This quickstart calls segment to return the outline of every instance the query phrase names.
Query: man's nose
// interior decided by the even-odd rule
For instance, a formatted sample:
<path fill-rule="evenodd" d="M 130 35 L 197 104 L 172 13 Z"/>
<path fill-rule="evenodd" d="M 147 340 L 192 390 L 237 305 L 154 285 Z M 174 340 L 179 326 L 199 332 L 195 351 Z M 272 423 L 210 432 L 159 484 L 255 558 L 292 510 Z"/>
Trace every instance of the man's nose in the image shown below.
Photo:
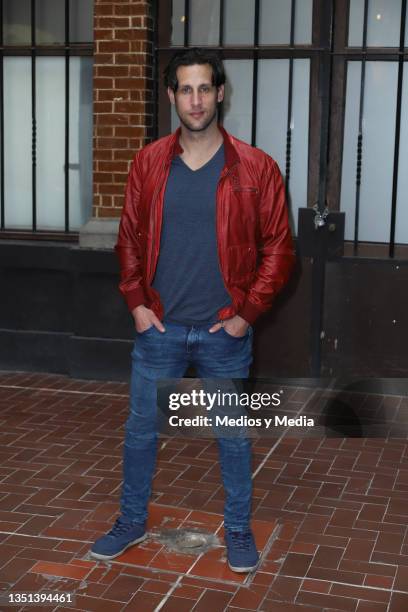
<path fill-rule="evenodd" d="M 201 96 L 198 90 L 193 90 L 192 95 L 192 105 L 195 106 L 199 105 L 201 102 Z"/>

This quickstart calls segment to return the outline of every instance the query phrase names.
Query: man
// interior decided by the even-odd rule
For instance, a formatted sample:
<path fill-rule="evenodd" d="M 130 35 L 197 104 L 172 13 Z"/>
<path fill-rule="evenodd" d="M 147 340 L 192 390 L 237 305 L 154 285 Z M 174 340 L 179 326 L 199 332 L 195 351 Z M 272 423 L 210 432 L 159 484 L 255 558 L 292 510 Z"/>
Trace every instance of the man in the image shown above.
<path fill-rule="evenodd" d="M 225 77 L 222 62 L 214 52 L 194 48 L 177 52 L 165 70 L 165 83 L 171 103 L 175 106 L 181 125 L 176 132 L 145 147 L 135 156 L 129 175 L 116 249 L 120 259 L 121 273 L 120 289 L 134 318 L 137 336 L 133 351 L 129 415 L 125 428 L 121 513 L 110 532 L 95 543 L 90 554 L 96 558 L 110 560 L 146 537 L 145 524 L 157 449 L 157 381 L 162 378 L 180 378 L 191 364 L 201 378 L 247 378 L 252 358 L 252 324 L 271 304 L 275 296 L 288 280 L 294 261 L 293 247 L 288 223 L 283 182 L 276 163 L 265 153 L 236 139 L 217 124 L 217 105 L 223 101 Z M 245 437 L 217 438 L 225 495 L 224 523 L 228 562 L 233 571 L 246 572 L 254 570 L 259 559 L 250 525 L 250 511 L 252 491 L 250 441 Z"/>

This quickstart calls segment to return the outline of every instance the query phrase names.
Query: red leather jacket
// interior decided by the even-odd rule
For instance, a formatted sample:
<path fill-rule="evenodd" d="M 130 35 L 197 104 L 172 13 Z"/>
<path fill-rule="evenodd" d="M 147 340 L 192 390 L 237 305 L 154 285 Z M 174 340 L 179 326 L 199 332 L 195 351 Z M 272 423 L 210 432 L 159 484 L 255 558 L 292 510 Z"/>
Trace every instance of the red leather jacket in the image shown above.
<path fill-rule="evenodd" d="M 238 314 L 252 324 L 260 314 L 269 309 L 274 298 L 289 279 L 295 259 L 288 219 L 283 181 L 276 162 L 264 152 L 236 139 L 219 126 L 224 138 L 225 164 L 217 186 L 216 205 L 216 227 L 219 263 L 226 288 L 231 297 L 231 304 L 218 312 L 218 319 L 226 319 Z M 130 312 L 141 303 L 152 309 L 159 318 L 163 319 L 163 309 L 158 292 L 151 287 L 159 254 L 164 193 L 172 158 L 183 151 L 179 143 L 180 128 L 175 133 L 151 143 L 136 154 L 130 170 L 126 190 L 125 206 L 122 213 L 117 243 L 115 249 L 119 257 L 121 272 L 120 290 L 125 298 Z"/>

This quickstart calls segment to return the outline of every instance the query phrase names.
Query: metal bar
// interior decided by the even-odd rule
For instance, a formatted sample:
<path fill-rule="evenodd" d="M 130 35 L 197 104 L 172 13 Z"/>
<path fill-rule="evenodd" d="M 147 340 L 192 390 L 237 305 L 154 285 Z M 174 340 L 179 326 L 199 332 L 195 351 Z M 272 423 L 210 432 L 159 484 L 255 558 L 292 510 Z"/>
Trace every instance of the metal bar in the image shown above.
<path fill-rule="evenodd" d="M 318 205 L 320 213 L 323 213 L 326 207 L 327 175 L 328 175 L 328 153 L 330 146 L 330 122 L 331 100 L 331 81 L 333 72 L 332 68 L 333 56 L 329 47 L 323 56 L 321 62 L 319 93 L 321 97 L 322 119 L 322 125 L 320 143 L 319 170 L 319 180 Z M 331 39 L 333 45 L 333 36 L 331 38 Z"/>
<path fill-rule="evenodd" d="M 225 2 L 224 0 L 220 0 L 220 9 L 219 30 L 219 47 L 223 49 L 224 43 L 224 34 L 225 12 Z"/>
<path fill-rule="evenodd" d="M 253 58 L 257 51 L 260 58 L 287 58 L 289 54 L 295 58 L 311 58 L 322 53 L 326 50 L 321 46 L 312 47 L 303 47 L 299 45 L 292 49 L 289 44 L 283 47 L 277 46 L 273 48 L 261 45 L 248 47 L 240 47 L 231 45 L 227 47 L 211 46 L 212 49 L 222 51 L 225 59 L 241 57 Z M 346 49 L 339 51 L 333 51 L 332 55 L 336 57 L 344 57 L 348 59 L 359 60 L 365 56 L 370 59 L 397 61 L 401 54 L 405 59 L 408 59 L 408 49 L 401 52 L 396 48 L 389 48 L 385 49 L 377 47 L 369 48 L 364 51 L 355 49 Z M 29 54 L 29 47 L 4 47 L 4 54 L 12 54 L 25 52 Z M 53 49 L 43 46 L 37 51 L 50 54 L 53 50 L 60 53 L 64 50 L 57 46 Z M 157 52 L 174 52 L 174 47 L 164 46 L 157 47 Z M 72 52 L 76 52 L 77 45 L 71 45 Z M 89 44 L 86 50 L 88 54 L 92 53 Z"/>
<path fill-rule="evenodd" d="M 285 190 L 287 203 L 289 201 L 289 188 L 291 164 L 291 151 L 292 131 L 291 126 L 292 118 L 293 96 L 293 58 L 292 55 L 289 59 L 289 72 L 288 95 L 287 121 L 286 142 L 286 156 L 285 179 Z M 296 0 L 291 0 L 291 13 L 290 36 L 290 46 L 294 47 L 294 35 L 296 11 Z"/>
<path fill-rule="evenodd" d="M 259 58 L 257 49 L 255 48 L 254 52 L 253 67 L 253 76 L 252 99 L 252 115 L 251 138 L 251 142 L 252 146 L 256 146 L 257 120 L 257 106 L 258 84 L 258 64 Z M 254 23 L 254 43 L 255 47 L 258 47 L 259 41 L 259 24 L 260 4 L 260 0 L 255 0 Z"/>
<path fill-rule="evenodd" d="M 342 159 L 340 143 L 344 141 L 344 130 L 345 108 L 344 104 L 347 81 L 346 77 L 347 63 L 344 58 L 337 55 L 336 51 L 343 49 L 347 45 L 347 41 L 349 26 L 349 0 L 337 0 L 335 7 L 335 13 L 334 18 L 336 25 L 333 33 L 334 37 L 332 59 L 332 82 L 331 99 L 335 102 L 331 105 L 330 114 L 330 134 L 335 136 L 330 139 L 329 160 L 330 159 L 327 183 L 327 189 L 326 200 L 331 211 L 340 211 L 341 175 Z M 309 194 L 308 201 L 314 204 L 318 198 L 313 194 L 311 198 Z M 313 125 L 313 118 L 310 124 Z M 340 103 L 336 104 L 337 99 Z"/>
<path fill-rule="evenodd" d="M 357 253 L 358 245 L 359 224 L 361 175 L 362 171 L 363 138 L 363 124 L 365 83 L 366 61 L 366 56 L 363 55 L 362 60 L 360 90 L 359 115 L 359 127 L 357 143 L 357 154 L 356 177 L 356 198 L 355 209 L 354 232 L 354 252 Z M 367 32 L 368 10 L 368 4 L 369 0 L 365 0 L 364 5 L 363 43 L 363 49 L 365 52 L 367 45 Z"/>
<path fill-rule="evenodd" d="M 332 54 L 336 56 L 340 56 L 349 57 L 355 59 L 359 59 L 365 56 L 368 57 L 381 58 L 385 57 L 385 59 L 397 57 L 401 54 L 408 58 L 408 51 L 402 50 L 401 52 L 398 48 L 392 47 L 387 48 L 379 47 L 371 47 L 364 50 L 356 48 L 348 48 L 341 50 L 336 51 Z"/>
<path fill-rule="evenodd" d="M 2 51 L 4 56 L 31 56 L 32 46 L 28 45 L 29 46 L 18 46 L 12 47 L 6 46 L 0 47 L 0 51 Z M 48 47 L 44 45 L 36 48 L 36 56 L 48 56 L 52 57 L 65 55 L 65 45 L 60 45 L 53 47 Z M 74 44 L 69 45 L 71 56 L 93 56 L 94 52 L 94 48 L 93 45 Z"/>
<path fill-rule="evenodd" d="M 290 47 L 293 47 L 295 43 L 294 38 L 295 40 L 295 28 L 296 8 L 296 0 L 291 0 L 291 12 L 290 33 Z"/>
<path fill-rule="evenodd" d="M 65 211 L 65 232 L 69 232 L 69 164 L 70 152 L 69 145 L 70 111 L 70 54 L 69 50 L 70 34 L 70 4 L 69 0 L 65 0 L 65 165 L 64 169 Z"/>
<path fill-rule="evenodd" d="M 159 44 L 158 44 L 161 34 L 159 26 L 158 4 L 158 0 L 154 0 L 152 5 L 153 9 L 153 21 L 154 25 L 153 40 L 153 55 L 154 59 L 153 66 L 153 98 L 154 108 L 152 132 L 152 136 L 154 140 L 158 140 L 158 125 L 159 121 L 158 114 L 158 89 L 160 76 L 159 71 L 159 56 L 157 51 Z"/>
<path fill-rule="evenodd" d="M 402 55 L 400 55 L 398 66 L 398 79 L 397 94 L 396 117 L 395 134 L 394 157 L 393 176 L 392 199 L 391 212 L 390 233 L 389 256 L 393 259 L 395 248 L 395 231 L 398 189 L 399 161 L 400 139 L 402 100 L 402 92 L 404 65 L 404 60 Z M 407 0 L 403 0 L 401 8 L 400 44 L 400 51 L 403 50 L 405 42 L 406 15 L 407 9 Z"/>
<path fill-rule="evenodd" d="M 5 230 L 5 200 L 4 179 L 5 175 L 4 164 L 4 60 L 2 46 L 3 48 L 3 0 L 0 0 L 0 43 L 1 47 L 0 54 L 0 229 Z"/>
<path fill-rule="evenodd" d="M 330 123 L 331 89 L 334 36 L 334 0 L 322 3 L 322 24 L 323 42 L 325 49 L 320 58 L 318 83 L 319 99 L 319 108 L 321 115 L 320 148 L 319 159 L 318 209 L 322 214 L 326 206 L 327 179 L 328 171 L 328 153 L 330 149 L 329 129 Z M 322 334 L 324 311 L 325 269 L 327 254 L 321 232 L 317 229 L 316 237 L 318 253 L 313 259 L 312 280 L 312 305 L 311 328 L 311 364 L 312 376 L 320 376 L 322 355 Z"/>
<path fill-rule="evenodd" d="M 189 39 L 190 17 L 190 2 L 189 0 L 185 0 L 184 9 L 184 47 L 188 47 L 189 45 Z"/>
<path fill-rule="evenodd" d="M 219 48 L 222 49 L 224 42 L 224 30 L 225 8 L 225 4 L 224 0 L 220 0 L 219 24 Z M 218 106 L 218 121 L 221 125 L 223 123 L 224 113 L 224 102 L 221 102 Z"/>
<path fill-rule="evenodd" d="M 37 128 L 36 123 L 36 47 L 36 0 L 31 0 L 31 90 L 32 112 L 32 228 L 35 232 L 37 228 L 37 192 L 36 169 L 36 145 L 37 147 L 36 139 L 37 137 L 36 132 Z"/>

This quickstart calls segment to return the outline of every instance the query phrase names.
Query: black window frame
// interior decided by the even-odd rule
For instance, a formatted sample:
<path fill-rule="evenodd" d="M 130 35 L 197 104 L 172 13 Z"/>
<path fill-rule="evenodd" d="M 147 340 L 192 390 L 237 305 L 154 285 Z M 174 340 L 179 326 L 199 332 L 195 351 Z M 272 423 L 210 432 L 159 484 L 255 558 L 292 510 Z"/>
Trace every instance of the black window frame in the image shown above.
<path fill-rule="evenodd" d="M 78 242 L 79 238 L 79 232 L 70 230 L 69 220 L 70 206 L 69 181 L 69 139 L 70 121 L 69 112 L 70 80 L 69 63 L 70 57 L 94 57 L 94 42 L 78 43 L 70 41 L 70 0 L 64 0 L 65 42 L 49 45 L 37 44 L 36 37 L 36 12 L 37 0 L 31 0 L 31 45 L 4 45 L 3 0 L 0 0 L 0 239 L 27 239 Z M 37 143 L 36 112 L 36 58 L 41 56 L 58 57 L 65 57 L 65 153 L 64 174 L 65 226 L 64 230 L 37 230 L 36 148 Z M 4 58 L 8 56 L 20 57 L 19 56 L 31 57 L 31 77 L 32 139 L 32 230 L 7 228 L 5 224 L 4 159 Z"/>
<path fill-rule="evenodd" d="M 248 59 L 253 60 L 254 64 L 252 90 L 252 111 L 251 144 L 256 145 L 257 119 L 256 113 L 257 103 L 258 61 L 264 59 L 289 59 L 288 110 L 288 123 L 286 127 L 286 154 L 285 161 L 286 191 L 289 192 L 291 161 L 291 134 L 290 124 L 293 84 L 293 60 L 298 59 L 309 59 L 311 74 L 309 97 L 310 104 L 312 90 L 316 85 L 318 74 L 317 56 L 321 48 L 321 23 L 314 17 L 317 13 L 315 7 L 324 3 L 324 0 L 313 0 L 312 44 L 295 44 L 295 15 L 297 3 L 302 0 L 290 0 L 291 6 L 290 43 L 286 45 L 260 45 L 259 40 L 259 26 L 260 0 L 255 0 L 254 31 L 254 45 L 224 45 L 223 39 L 224 9 L 224 0 L 220 0 L 219 42 L 217 46 L 209 45 L 208 48 L 215 49 L 219 51 L 223 59 Z M 156 138 L 169 133 L 170 119 L 170 108 L 165 90 L 162 83 L 163 69 L 176 49 L 189 48 L 188 23 L 190 0 L 185 0 L 184 43 L 183 47 L 171 45 L 171 26 L 172 0 L 158 0 L 156 12 L 156 32 L 155 61 L 158 80 L 156 123 Z M 316 116 L 313 122 L 309 119 L 309 161 L 311 157 L 311 150 L 316 150 L 316 127 L 320 117 Z M 308 180 L 307 189 L 307 202 L 317 202 L 317 186 Z M 313 107 L 309 107 L 310 118 Z"/>
<path fill-rule="evenodd" d="M 404 63 L 408 60 L 408 48 L 404 47 L 405 31 L 407 24 L 407 0 L 401 1 L 400 47 L 368 47 L 366 42 L 367 18 L 369 0 L 365 0 L 363 45 L 359 47 L 348 47 L 350 0 L 313 0 L 312 45 L 296 45 L 293 38 L 295 5 L 297 0 L 290 0 L 292 9 L 291 40 L 289 45 L 224 46 L 222 38 L 224 0 L 220 0 L 220 38 L 218 46 L 208 46 L 218 50 L 224 59 L 254 59 L 253 108 L 256 127 L 256 95 L 257 61 L 264 58 L 271 59 L 285 58 L 290 60 L 290 74 L 293 69 L 293 60 L 297 58 L 310 58 L 308 178 L 307 197 L 307 207 L 313 207 L 316 203 L 322 212 L 326 206 L 333 211 L 339 211 L 344 131 L 347 62 L 373 60 L 398 62 L 398 80 L 392 198 L 390 207 L 391 227 L 389 242 L 379 243 L 358 240 L 358 204 L 356 215 L 354 241 L 345 241 L 345 255 L 372 256 L 383 258 L 408 258 L 408 244 L 395 245 L 396 203 L 397 199 L 399 146 L 401 119 L 402 84 Z M 160 80 L 164 67 L 172 54 L 176 49 L 189 47 L 188 32 L 189 0 L 185 0 L 184 47 L 171 46 L 171 14 L 172 0 L 157 0 L 157 30 L 155 54 L 156 72 Z M 157 94 L 156 138 L 169 133 L 170 119 L 170 109 L 164 88 L 159 82 Z M 363 136 L 359 135 L 356 153 L 356 185 L 358 194 L 361 174 Z M 287 126 L 286 161 L 287 191 L 290 179 L 291 131 Z M 258 41 L 257 32 L 260 0 L 255 0 L 254 42 Z M 252 127 L 252 144 L 255 143 L 256 128 Z M 291 104 L 291 83 L 289 88 L 288 103 Z"/>

